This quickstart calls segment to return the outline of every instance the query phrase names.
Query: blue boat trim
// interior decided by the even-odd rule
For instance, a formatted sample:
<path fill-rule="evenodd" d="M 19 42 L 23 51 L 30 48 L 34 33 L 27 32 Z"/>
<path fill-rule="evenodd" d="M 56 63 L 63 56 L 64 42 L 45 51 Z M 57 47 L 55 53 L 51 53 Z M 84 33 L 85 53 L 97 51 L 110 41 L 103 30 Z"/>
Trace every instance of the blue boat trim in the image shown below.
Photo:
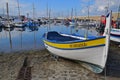
<path fill-rule="evenodd" d="M 47 40 L 45 37 L 45 33 L 43 36 L 44 38 L 42 39 L 49 41 L 50 42 L 59 43 L 57 44 L 62 43 L 64 44 L 73 43 L 81 42 L 94 40 L 105 38 L 105 36 L 95 37 L 97 38 L 92 38 L 85 40 L 74 38 L 73 38 L 69 36 L 63 36 L 61 35 L 57 32 L 56 31 L 52 31 L 52 32 L 47 33 L 47 38 L 48 36 Z M 78 37 L 82 37 L 80 36 L 75 36 Z M 83 38 L 84 38 L 84 37 L 83 36 Z"/>
<path fill-rule="evenodd" d="M 120 39 L 120 35 L 114 34 L 111 33 L 110 35 L 112 36 L 119 37 Z"/>

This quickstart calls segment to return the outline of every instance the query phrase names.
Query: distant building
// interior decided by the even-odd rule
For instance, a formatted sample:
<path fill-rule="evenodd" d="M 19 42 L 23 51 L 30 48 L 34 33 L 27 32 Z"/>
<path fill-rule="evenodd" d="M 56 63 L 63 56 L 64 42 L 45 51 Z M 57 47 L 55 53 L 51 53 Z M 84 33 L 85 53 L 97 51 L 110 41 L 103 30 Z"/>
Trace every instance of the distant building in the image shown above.
<path fill-rule="evenodd" d="M 102 13 L 101 15 L 93 16 L 89 16 L 90 21 L 91 20 L 95 20 L 100 21 Z M 117 12 L 113 12 L 112 14 L 112 18 L 113 20 L 117 20 L 118 14 Z M 88 19 L 88 16 L 80 16 L 77 18 L 82 19 Z"/>

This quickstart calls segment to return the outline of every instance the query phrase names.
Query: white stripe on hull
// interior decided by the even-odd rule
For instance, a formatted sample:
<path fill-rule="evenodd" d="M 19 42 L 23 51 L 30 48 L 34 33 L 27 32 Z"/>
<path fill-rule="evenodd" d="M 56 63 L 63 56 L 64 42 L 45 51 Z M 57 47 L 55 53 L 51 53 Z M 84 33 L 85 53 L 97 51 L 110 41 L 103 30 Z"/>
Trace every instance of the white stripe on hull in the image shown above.
<path fill-rule="evenodd" d="M 120 36 L 118 38 L 118 34 L 119 36 L 120 34 L 120 29 L 116 29 L 112 28 L 111 30 L 111 34 L 115 34 L 110 36 L 110 40 L 117 42 L 120 42 Z M 115 35 L 117 36 L 114 36 Z"/>
<path fill-rule="evenodd" d="M 74 26 L 79 25 L 75 22 L 69 22 L 70 24 L 70 26 Z"/>
<path fill-rule="evenodd" d="M 103 55 L 105 55 L 105 50 L 104 51 L 105 47 L 104 49 L 105 46 L 96 47 L 92 48 L 81 49 L 69 50 L 58 49 L 47 45 L 45 43 L 46 48 L 52 53 L 59 56 L 70 59 L 82 61 L 94 64 L 98 65 L 102 68 L 104 68 L 106 61 L 106 60 L 107 57 Z M 102 52 L 103 50 L 104 52 Z"/>
<path fill-rule="evenodd" d="M 15 24 L 15 26 L 19 27 L 23 27 L 25 25 L 21 24 Z"/>
<path fill-rule="evenodd" d="M 110 40 L 117 42 L 120 42 L 120 37 L 110 36 Z"/>

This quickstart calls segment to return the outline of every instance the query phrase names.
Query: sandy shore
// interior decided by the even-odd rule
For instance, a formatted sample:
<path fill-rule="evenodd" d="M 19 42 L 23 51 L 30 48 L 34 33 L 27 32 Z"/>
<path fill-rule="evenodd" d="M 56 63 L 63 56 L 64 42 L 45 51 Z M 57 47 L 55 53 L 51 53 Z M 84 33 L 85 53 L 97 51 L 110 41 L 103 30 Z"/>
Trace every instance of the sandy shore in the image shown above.
<path fill-rule="evenodd" d="M 119 70 L 120 64 L 120 48 L 117 48 L 114 46 L 111 48 L 110 49 L 107 63 L 106 72 L 107 72 L 106 75 L 107 75 L 105 78 L 104 72 L 100 74 L 96 74 L 90 71 L 83 67 L 79 64 L 73 61 L 68 60 L 66 59 L 60 58 L 57 60 L 52 57 L 51 56 L 47 50 L 36 51 L 32 51 L 16 52 L 8 54 L 0 53 L 0 80 L 16 80 L 18 76 L 20 70 L 23 65 L 24 61 L 24 60 L 26 57 L 28 58 L 27 61 L 28 66 L 31 67 L 31 80 L 106 80 L 120 80 L 120 68 Z"/>

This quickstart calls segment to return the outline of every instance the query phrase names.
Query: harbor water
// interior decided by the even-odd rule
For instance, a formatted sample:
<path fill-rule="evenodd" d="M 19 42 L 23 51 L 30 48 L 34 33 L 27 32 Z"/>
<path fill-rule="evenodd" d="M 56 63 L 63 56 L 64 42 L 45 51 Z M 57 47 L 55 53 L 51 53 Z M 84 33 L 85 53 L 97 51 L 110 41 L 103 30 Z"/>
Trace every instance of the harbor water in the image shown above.
<path fill-rule="evenodd" d="M 35 27 L 26 27 L 20 28 L 16 27 L 6 28 L 0 28 L 0 73 L 0 80 L 16 80 L 25 79 L 23 78 L 30 80 L 119 80 L 120 78 L 120 68 L 119 70 L 120 62 L 120 49 L 113 43 L 110 44 L 110 48 L 108 58 L 105 69 L 101 74 L 96 74 L 90 71 L 79 64 L 79 63 L 69 60 L 59 57 L 58 60 L 53 57 L 55 56 L 50 55 L 50 53 L 45 49 L 43 44 L 42 37 L 45 32 L 52 31 L 57 31 L 61 33 L 64 33 L 78 35 L 78 36 L 81 35 L 85 37 L 88 36 L 96 37 L 100 36 L 96 30 L 95 27 L 91 27 L 75 26 L 67 26 L 59 24 L 56 25 L 52 24 L 50 25 L 43 25 Z M 7 54 L 2 54 L 2 53 L 6 53 Z M 26 69 L 26 72 L 23 70 Z M 28 74 L 25 73 L 27 72 Z"/>
<path fill-rule="evenodd" d="M 94 29 L 96 28 L 91 27 L 91 28 L 79 26 L 67 26 L 59 24 L 53 25 L 55 24 L 49 24 L 51 25 L 46 24 L 48 25 L 42 25 L 35 27 L 21 27 L 23 28 L 18 27 L 4 28 L 0 28 L 0 52 L 6 52 L 4 53 L 9 52 L 21 51 L 28 50 L 40 50 L 44 49 L 44 47 L 42 39 L 43 34 L 48 31 L 57 31 L 61 33 L 74 34 L 85 36 L 87 33 L 88 37 L 89 35 L 92 36 L 98 36 L 98 34 L 96 30 Z"/>

